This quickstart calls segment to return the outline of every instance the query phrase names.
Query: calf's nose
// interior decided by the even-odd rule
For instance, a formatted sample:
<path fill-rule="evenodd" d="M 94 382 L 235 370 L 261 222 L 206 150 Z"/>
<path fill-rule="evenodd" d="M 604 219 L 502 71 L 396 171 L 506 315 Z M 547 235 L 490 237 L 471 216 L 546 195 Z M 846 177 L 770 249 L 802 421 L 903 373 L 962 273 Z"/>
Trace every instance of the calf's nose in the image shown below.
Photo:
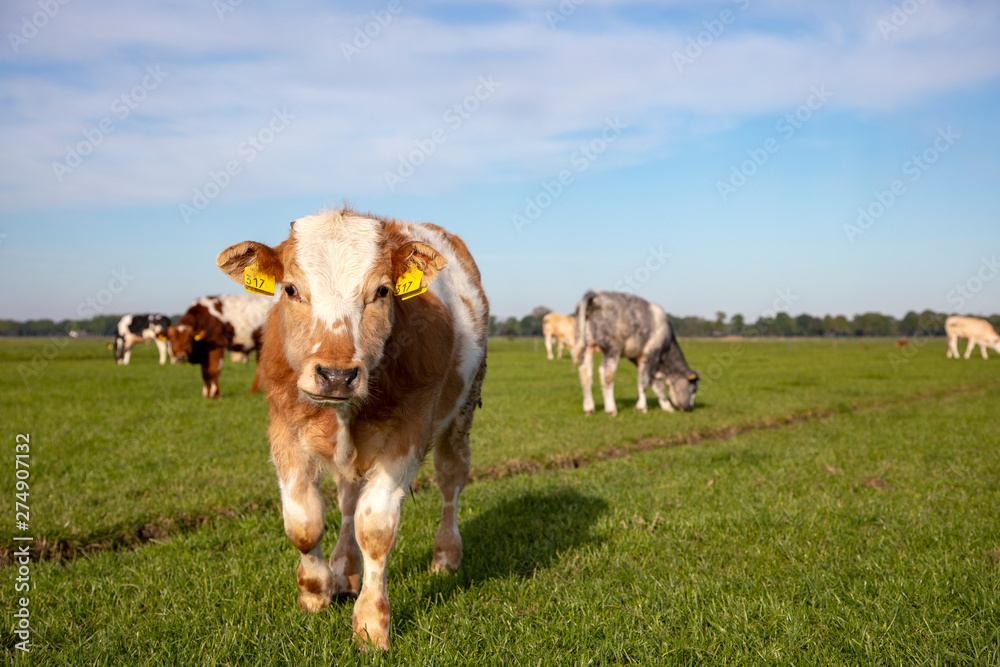
<path fill-rule="evenodd" d="M 357 388 L 360 368 L 356 366 L 344 369 L 325 367 L 318 364 L 314 367 L 318 383 L 322 391 L 323 395 L 335 398 L 348 398 L 353 395 Z"/>

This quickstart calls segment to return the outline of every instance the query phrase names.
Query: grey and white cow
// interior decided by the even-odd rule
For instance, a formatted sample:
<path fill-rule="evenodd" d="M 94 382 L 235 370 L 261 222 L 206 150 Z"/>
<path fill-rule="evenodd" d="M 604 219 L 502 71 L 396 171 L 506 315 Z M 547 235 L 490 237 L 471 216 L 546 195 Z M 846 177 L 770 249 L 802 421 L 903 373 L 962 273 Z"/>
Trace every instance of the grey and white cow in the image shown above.
<path fill-rule="evenodd" d="M 137 343 L 155 342 L 159 352 L 159 361 L 161 365 L 165 364 L 168 356 L 173 360 L 173 354 L 167 342 L 167 332 L 170 325 L 170 318 L 160 314 L 127 314 L 122 317 L 118 324 L 114 349 L 116 360 L 119 365 L 128 365 L 130 360 L 132 346 Z"/>
<path fill-rule="evenodd" d="M 693 409 L 699 375 L 688 366 L 663 309 L 634 295 L 597 290 L 587 292 L 577 305 L 573 360 L 579 367 L 579 376 L 583 394 L 583 408 L 586 415 L 595 412 L 592 390 L 594 349 L 599 349 L 603 356 L 599 371 L 605 412 L 611 416 L 617 415 L 613 384 L 619 361 L 623 355 L 638 366 L 638 396 L 636 410 L 646 413 L 646 388 L 651 385 L 662 409 L 671 412 L 675 410 L 689 411 Z M 665 383 L 670 397 L 663 388 Z"/>

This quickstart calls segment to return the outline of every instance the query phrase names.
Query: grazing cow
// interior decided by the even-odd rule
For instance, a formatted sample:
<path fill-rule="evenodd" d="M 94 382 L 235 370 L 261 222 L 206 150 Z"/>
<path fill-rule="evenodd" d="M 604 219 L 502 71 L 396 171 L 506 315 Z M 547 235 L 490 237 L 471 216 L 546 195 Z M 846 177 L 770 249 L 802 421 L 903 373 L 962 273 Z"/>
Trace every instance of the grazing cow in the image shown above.
<path fill-rule="evenodd" d="M 646 387 L 651 385 L 662 409 L 671 412 L 675 410 L 689 411 L 693 409 L 699 376 L 688 366 L 663 309 L 636 296 L 617 292 L 589 291 L 578 304 L 576 314 L 576 341 L 573 350 L 574 363 L 579 365 L 579 375 L 584 397 L 584 414 L 592 414 L 595 409 L 592 392 L 594 348 L 602 352 L 603 358 L 599 371 L 605 412 L 612 416 L 617 415 L 613 384 L 620 357 L 624 356 L 638 366 L 638 398 L 636 410 L 646 413 Z M 664 390 L 664 382 L 669 390 L 669 399 Z"/>
<path fill-rule="evenodd" d="M 564 347 L 572 348 L 575 342 L 574 321 L 571 316 L 550 312 L 543 317 L 543 332 L 548 360 L 554 360 L 552 348 L 554 340 L 558 342 L 558 358 L 561 359 Z"/>
<path fill-rule="evenodd" d="M 122 317 L 117 326 L 117 333 L 114 345 L 115 358 L 119 365 L 129 365 L 132 346 L 137 343 L 145 344 L 153 340 L 159 350 L 159 364 L 164 365 L 169 355 L 172 361 L 174 356 L 167 343 L 167 332 L 170 325 L 170 318 L 160 314 L 127 314 Z"/>
<path fill-rule="evenodd" d="M 327 211 L 293 221 L 289 238 L 274 248 L 254 242 L 239 243 L 218 254 L 217 265 L 240 284 L 247 270 L 269 275 L 282 284 L 277 304 L 267 320 L 261 364 L 268 390 L 271 454 L 278 475 L 286 534 L 301 554 L 297 575 L 300 607 L 315 613 L 330 604 L 331 599 L 357 596 L 351 622 L 360 649 L 389 648 L 390 618 L 385 565 L 398 533 L 402 502 L 427 451 L 433 447 L 437 483 L 444 499 L 440 528 L 435 538 L 431 568 L 434 572 L 458 569 L 463 551 L 456 518 L 459 495 L 467 481 L 470 461 L 469 433 L 486 367 L 488 307 L 477 267 L 462 240 L 436 226 L 378 219 L 349 210 Z M 336 479 L 342 524 L 329 564 L 323 558 L 320 541 L 324 531 L 323 502 L 319 484 L 321 471 L 330 469 Z"/>
<path fill-rule="evenodd" d="M 219 392 L 218 379 L 221 371 L 225 349 L 241 352 L 259 351 L 264 325 L 273 302 L 270 297 L 251 294 L 204 296 L 194 301 L 179 322 L 168 329 L 168 336 L 177 362 L 187 362 L 201 365 L 204 383 L 203 396 L 217 399 Z M 259 365 L 250 393 L 258 392 L 260 384 Z"/>
<path fill-rule="evenodd" d="M 980 318 L 957 316 L 949 316 L 944 324 L 948 339 L 948 345 L 947 358 L 959 358 L 958 343 L 958 338 L 965 338 L 969 340 L 964 358 L 969 359 L 975 346 L 979 345 L 983 359 L 988 359 L 987 347 L 991 348 L 1000 353 L 1000 337 L 989 322 Z"/>

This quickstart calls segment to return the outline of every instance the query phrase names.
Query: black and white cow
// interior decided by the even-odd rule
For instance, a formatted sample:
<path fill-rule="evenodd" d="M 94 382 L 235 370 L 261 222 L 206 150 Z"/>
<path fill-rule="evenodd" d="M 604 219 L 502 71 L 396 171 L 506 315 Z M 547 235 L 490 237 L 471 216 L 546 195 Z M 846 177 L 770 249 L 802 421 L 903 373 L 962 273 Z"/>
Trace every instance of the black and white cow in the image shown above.
<path fill-rule="evenodd" d="M 636 296 L 619 292 L 588 291 L 577 305 L 573 360 L 579 367 L 579 377 L 584 396 L 583 407 L 586 415 L 595 412 L 592 390 L 594 349 L 599 349 L 603 356 L 599 371 L 605 412 L 611 416 L 617 415 L 613 384 L 620 357 L 624 356 L 638 366 L 638 396 L 636 410 L 646 413 L 646 387 L 651 385 L 662 409 L 671 412 L 675 410 L 690 411 L 693 407 L 699 376 L 688 366 L 663 309 Z M 669 391 L 669 398 L 663 389 L 665 382 Z"/>
<path fill-rule="evenodd" d="M 132 346 L 137 343 L 155 342 L 159 352 L 159 361 L 161 365 L 165 364 L 168 354 L 173 361 L 173 354 L 167 341 L 167 333 L 171 323 L 169 318 L 161 314 L 127 314 L 122 317 L 117 326 L 117 332 L 114 348 L 116 361 L 120 365 L 129 365 Z"/>

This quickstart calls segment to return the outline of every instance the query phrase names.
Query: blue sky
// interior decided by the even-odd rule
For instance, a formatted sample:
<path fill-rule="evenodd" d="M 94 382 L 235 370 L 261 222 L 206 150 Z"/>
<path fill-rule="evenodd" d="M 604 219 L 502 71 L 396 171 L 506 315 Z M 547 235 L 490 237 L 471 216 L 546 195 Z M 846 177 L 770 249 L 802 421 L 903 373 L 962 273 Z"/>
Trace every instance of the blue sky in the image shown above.
<path fill-rule="evenodd" d="M 5 40 L 0 47 L 0 266 L 2 318 L 70 318 L 97 312 L 182 312 L 196 296 L 240 290 L 213 266 L 216 252 L 240 240 L 276 243 L 286 237 L 289 220 L 346 202 L 379 215 L 439 224 L 464 237 L 480 266 L 494 314 L 522 316 L 539 304 L 568 313 L 587 288 L 630 289 L 677 315 L 743 314 L 749 322 L 771 309 L 848 316 L 873 309 L 899 316 L 911 309 L 983 314 L 1000 313 L 1000 56 L 1000 6 L 991 1 L 801 2 L 778 0 L 622 2 L 580 1 L 304 3 L 288 8 L 232 0 L 127 3 L 37 0 L 4 2 L 0 14 Z"/>

